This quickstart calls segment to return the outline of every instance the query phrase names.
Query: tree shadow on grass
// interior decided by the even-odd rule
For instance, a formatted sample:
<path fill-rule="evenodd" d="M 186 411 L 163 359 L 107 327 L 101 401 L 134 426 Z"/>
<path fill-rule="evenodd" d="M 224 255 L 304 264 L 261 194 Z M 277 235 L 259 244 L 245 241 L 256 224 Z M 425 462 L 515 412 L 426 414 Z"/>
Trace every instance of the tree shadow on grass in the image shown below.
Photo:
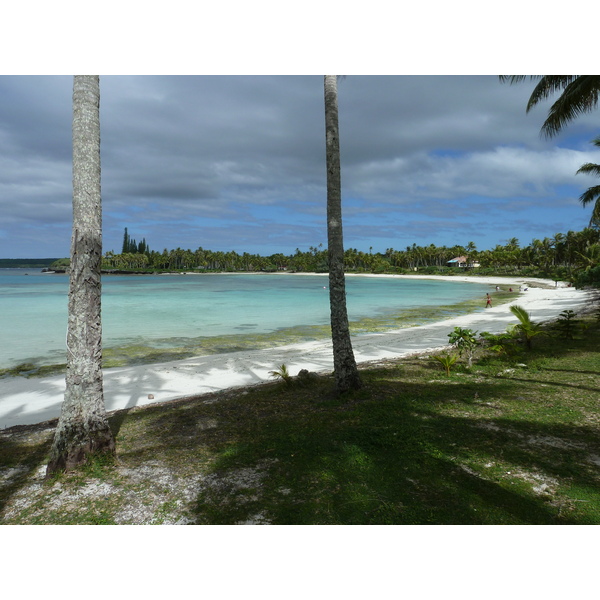
<path fill-rule="evenodd" d="M 600 387 L 593 387 L 589 386 L 572 384 L 560 382 L 544 380 L 538 380 L 531 378 L 519 378 L 511 375 L 511 380 L 517 382 L 528 384 L 535 383 L 542 384 L 548 386 L 554 386 L 562 388 L 573 389 L 573 390 L 578 389 L 588 391 L 596 392 L 600 392 Z"/>
<path fill-rule="evenodd" d="M 509 482 L 491 479 L 448 457 L 434 444 L 416 443 L 414 448 L 401 448 L 396 441 L 387 442 L 379 440 L 382 447 L 374 448 L 375 432 L 345 430 L 344 440 L 332 439 L 319 444 L 313 435 L 295 435 L 293 445 L 280 445 L 274 453 L 274 462 L 258 490 L 237 489 L 231 486 L 219 486 L 201 491 L 196 508 L 200 522 L 229 524 L 251 521 L 254 515 L 266 512 L 271 522 L 277 524 L 536 524 L 577 523 L 577 519 L 562 517 L 545 499 L 523 489 L 512 490 Z M 238 447 L 235 456 L 230 455 L 217 465 L 216 472 L 231 473 L 243 465 L 257 464 L 254 448 L 249 444 Z M 537 469 L 542 461 L 529 457 L 528 469 Z M 359 438 L 370 437 L 370 441 L 352 440 L 352 432 Z"/>
<path fill-rule="evenodd" d="M 600 477 L 597 465 L 584 465 L 590 447 L 600 447 L 598 431 L 591 427 L 539 423 L 535 420 L 495 419 L 468 414 L 473 396 L 473 384 L 428 384 L 426 393 L 422 385 L 371 381 L 366 390 L 336 399 L 317 385 L 290 406 L 283 386 L 271 389 L 271 393 L 203 406 L 200 412 L 189 411 L 186 417 L 190 433 L 195 419 L 215 418 L 220 427 L 199 433 L 197 442 L 210 447 L 217 457 L 192 509 L 199 524 L 225 524 L 264 522 L 276 524 L 572 524 L 593 522 L 598 514 L 564 508 L 563 496 L 551 488 L 570 483 L 586 490 L 597 490 Z M 499 385 L 514 395 L 517 382 L 487 383 L 476 384 L 481 395 L 499 393 Z M 171 439 L 184 425 L 184 419 L 171 424 L 164 418 L 153 432 Z M 445 414 L 435 407 L 441 403 L 464 404 L 466 416 Z"/>
<path fill-rule="evenodd" d="M 600 376 L 600 371 L 577 370 L 575 369 L 561 369 L 542 367 L 541 370 L 546 371 L 558 373 L 573 373 L 574 375 L 587 374 L 591 375 Z"/>

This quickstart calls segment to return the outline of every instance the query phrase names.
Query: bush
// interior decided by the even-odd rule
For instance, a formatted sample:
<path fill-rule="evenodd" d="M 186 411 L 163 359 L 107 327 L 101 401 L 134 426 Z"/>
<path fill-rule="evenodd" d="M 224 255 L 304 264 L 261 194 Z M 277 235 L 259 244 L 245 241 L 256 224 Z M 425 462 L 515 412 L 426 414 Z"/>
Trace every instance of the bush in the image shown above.
<path fill-rule="evenodd" d="M 497 334 L 492 334 L 488 332 L 481 332 L 480 336 L 487 345 L 488 349 L 499 354 L 508 355 L 514 354 L 516 348 L 515 341 L 515 337 L 509 333 Z"/>
<path fill-rule="evenodd" d="M 474 350 L 477 344 L 476 336 L 477 332 L 467 328 L 455 327 L 453 332 L 448 335 L 450 344 L 454 345 L 458 350 L 460 356 L 462 357 L 463 353 L 467 355 L 467 367 L 471 369 Z"/>
<path fill-rule="evenodd" d="M 561 312 L 558 319 L 554 324 L 554 328 L 558 330 L 559 335 L 567 339 L 573 339 L 576 332 L 580 325 L 579 321 L 575 319 L 576 313 L 571 310 L 566 310 Z"/>
<path fill-rule="evenodd" d="M 598 266 L 579 273 L 575 279 L 575 285 L 580 288 L 585 286 L 600 287 L 600 266 Z"/>
<path fill-rule="evenodd" d="M 65 268 L 70 266 L 70 259 L 68 258 L 62 258 L 53 262 L 50 266 L 50 268 Z"/>

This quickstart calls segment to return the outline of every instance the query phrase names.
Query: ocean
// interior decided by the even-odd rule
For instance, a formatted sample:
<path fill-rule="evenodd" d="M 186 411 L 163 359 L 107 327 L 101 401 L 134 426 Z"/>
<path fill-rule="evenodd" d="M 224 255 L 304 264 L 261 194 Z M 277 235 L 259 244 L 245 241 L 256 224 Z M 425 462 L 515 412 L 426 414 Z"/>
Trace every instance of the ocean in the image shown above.
<path fill-rule="evenodd" d="M 167 275 L 103 275 L 102 305 L 104 358 L 112 352 L 124 354 L 133 353 L 142 363 L 145 356 L 178 357 L 243 347 L 243 342 L 272 344 L 318 337 L 329 324 L 328 276 L 276 274 L 171 274 Z M 66 361 L 65 343 L 67 322 L 68 276 L 23 269 L 0 269 L 0 368 L 10 368 L 25 363 L 37 365 L 60 364 Z M 420 309 L 455 306 L 469 300 L 483 297 L 490 286 L 461 282 L 383 277 L 349 276 L 346 280 L 349 320 L 369 328 L 397 326 L 407 314 L 418 315 Z"/>

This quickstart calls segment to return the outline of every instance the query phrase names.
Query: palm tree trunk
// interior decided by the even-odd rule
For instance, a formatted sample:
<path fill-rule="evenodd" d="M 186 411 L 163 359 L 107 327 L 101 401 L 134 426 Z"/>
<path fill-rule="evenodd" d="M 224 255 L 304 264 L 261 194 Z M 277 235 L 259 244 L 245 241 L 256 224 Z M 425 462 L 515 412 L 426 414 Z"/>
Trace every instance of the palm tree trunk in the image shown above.
<path fill-rule="evenodd" d="M 337 390 L 341 392 L 362 387 L 351 343 L 347 313 L 344 268 L 344 255 L 342 225 L 341 192 L 341 178 L 337 91 L 337 76 L 325 76 L 324 84 L 325 100 L 327 181 L 327 215 L 330 312 L 335 377 Z"/>
<path fill-rule="evenodd" d="M 47 476 L 56 471 L 71 469 L 87 460 L 88 454 L 95 452 L 114 452 L 115 442 L 107 420 L 104 404 L 102 370 L 101 285 L 100 270 L 102 253 L 100 171 L 99 76 L 75 76 L 73 91 L 73 229 L 71 243 L 70 281 L 68 311 L 66 391 L 47 467 Z"/>

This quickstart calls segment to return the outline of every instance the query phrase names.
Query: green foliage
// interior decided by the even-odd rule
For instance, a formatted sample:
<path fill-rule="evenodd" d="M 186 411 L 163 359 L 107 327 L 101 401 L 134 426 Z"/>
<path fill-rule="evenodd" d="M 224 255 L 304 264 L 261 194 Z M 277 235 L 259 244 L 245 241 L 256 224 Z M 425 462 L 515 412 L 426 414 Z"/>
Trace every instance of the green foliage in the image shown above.
<path fill-rule="evenodd" d="M 290 374 L 286 365 L 282 364 L 277 370 L 270 371 L 269 373 L 271 377 L 284 381 L 287 385 L 291 385 L 293 380 L 291 374 Z"/>
<path fill-rule="evenodd" d="M 571 310 L 566 310 L 560 313 L 559 317 L 554 326 L 558 331 L 560 336 L 569 339 L 573 339 L 580 323 L 575 319 L 576 313 Z"/>
<path fill-rule="evenodd" d="M 575 279 L 575 283 L 577 287 L 584 287 L 589 286 L 597 288 L 600 288 L 600 266 L 596 266 L 588 269 L 582 270 L 577 273 Z"/>
<path fill-rule="evenodd" d="M 127 228 L 125 228 L 124 233 L 122 248 L 121 254 L 145 254 L 149 253 L 149 248 L 146 242 L 145 238 L 138 244 L 135 239 L 133 239 L 129 236 Z"/>
<path fill-rule="evenodd" d="M 441 354 L 439 355 L 434 355 L 433 358 L 434 359 L 441 364 L 447 376 L 449 376 L 452 367 L 457 361 L 459 357 L 458 354 Z"/>
<path fill-rule="evenodd" d="M 52 268 L 66 268 L 70 266 L 70 258 L 62 258 L 54 261 L 50 266 Z"/>
<path fill-rule="evenodd" d="M 531 349 L 533 338 L 539 335 L 547 335 L 547 332 L 544 331 L 540 323 L 533 322 L 529 313 L 522 307 L 518 305 L 509 306 L 511 311 L 519 320 L 519 324 L 513 326 L 512 329 L 516 335 L 521 337 L 528 349 Z"/>
<path fill-rule="evenodd" d="M 508 333 L 494 334 L 487 332 L 480 332 L 480 338 L 486 343 L 489 350 L 500 355 L 504 355 L 507 356 L 513 354 L 515 349 L 515 340 L 514 336 Z"/>
<path fill-rule="evenodd" d="M 457 348 L 461 357 L 465 354 L 467 355 L 467 366 L 471 369 L 474 349 L 477 345 L 477 341 L 476 337 L 477 332 L 467 328 L 455 327 L 453 332 L 448 335 L 450 344 Z"/>
<path fill-rule="evenodd" d="M 344 252 L 344 271 L 354 273 L 390 273 L 407 274 L 414 273 L 438 275 L 465 275 L 474 276 L 513 275 L 571 280 L 576 269 L 587 268 L 590 264 L 586 257 L 590 246 L 600 243 L 600 228 L 587 228 L 579 232 L 558 233 L 542 240 L 533 240 L 528 246 L 521 246 L 516 239 L 509 240 L 505 246 L 497 245 L 494 249 L 478 251 L 472 242 L 465 246 L 418 246 L 414 244 L 400 251 L 390 247 L 383 252 L 362 251 L 355 248 L 347 248 Z M 328 249 L 321 244 L 287 255 L 278 253 L 268 256 L 246 253 L 213 251 L 200 247 L 195 250 L 178 248 L 159 252 L 150 250 L 144 238 L 138 245 L 125 231 L 120 255 L 110 251 L 105 254 L 105 268 L 162 271 L 238 272 L 251 271 L 328 272 Z M 481 266 L 477 268 L 459 268 L 446 266 L 454 257 L 463 255 L 474 261 L 479 261 Z M 587 280 L 594 275 L 587 271 L 580 274 Z"/>
<path fill-rule="evenodd" d="M 25 258 L 21 259 L 0 259 L 0 268 L 26 268 L 33 269 L 50 267 L 58 259 L 54 258 L 34 258 L 28 259 Z"/>
<path fill-rule="evenodd" d="M 589 223 L 590 227 L 600 225 L 600 185 L 596 185 L 589 188 L 581 195 L 579 199 L 583 206 L 585 206 L 590 203 L 593 203 L 593 208 Z M 600 165 L 592 163 L 586 163 L 580 167 L 576 174 L 582 173 L 600 176 Z M 591 141 L 595 146 L 600 147 L 600 138 L 597 138 Z"/>

